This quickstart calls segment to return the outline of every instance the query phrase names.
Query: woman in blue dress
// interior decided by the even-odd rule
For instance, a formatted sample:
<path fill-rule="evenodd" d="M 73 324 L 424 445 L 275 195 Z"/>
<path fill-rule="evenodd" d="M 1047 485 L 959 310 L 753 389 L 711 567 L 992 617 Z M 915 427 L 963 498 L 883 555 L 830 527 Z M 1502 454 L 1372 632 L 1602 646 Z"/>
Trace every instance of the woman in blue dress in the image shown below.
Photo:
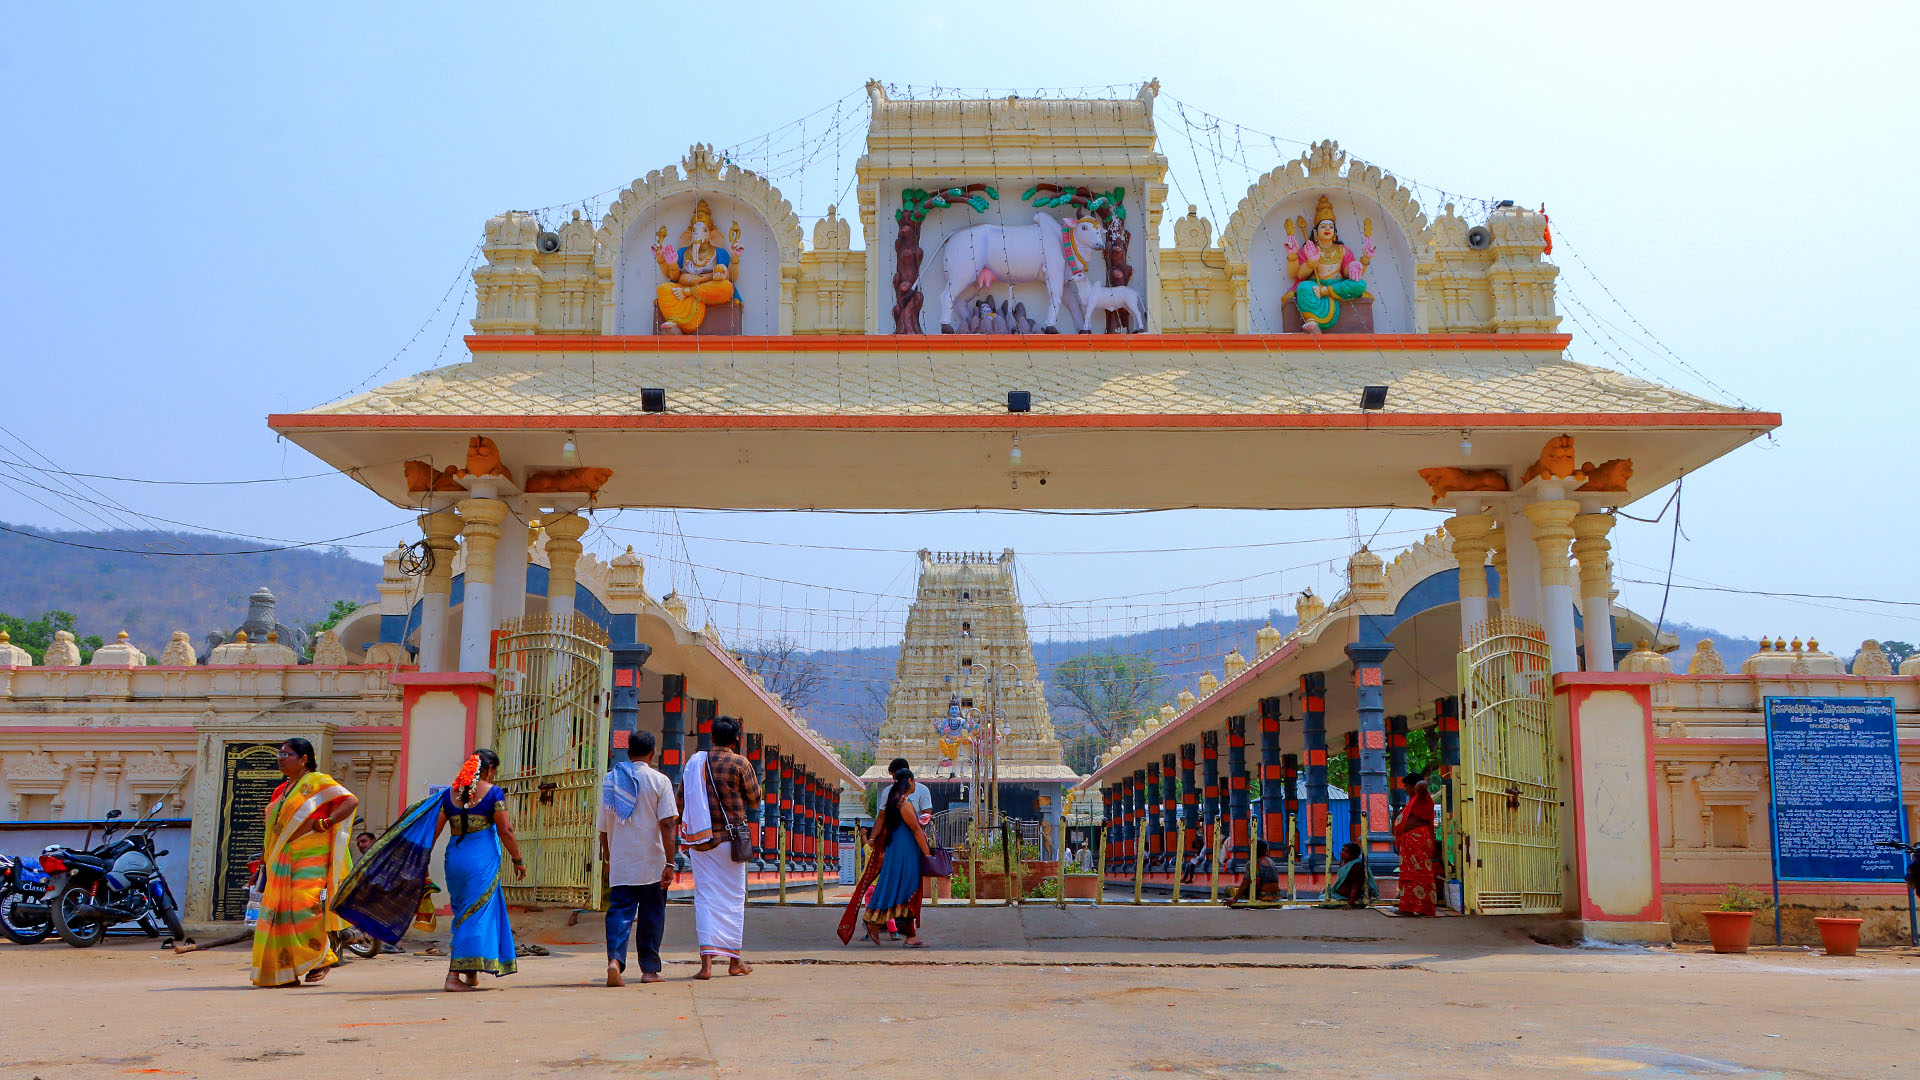
<path fill-rule="evenodd" d="M 515 880 L 525 879 L 525 866 L 502 790 L 494 782 L 500 762 L 494 750 L 480 749 L 468 758 L 449 789 L 418 801 L 368 850 L 341 885 L 333 913 L 388 945 L 397 942 L 417 915 L 430 886 L 428 876 L 432 853 L 441 830 L 452 830 L 444 861 L 453 920 L 446 991 L 476 991 L 479 971 L 501 976 L 517 971 L 515 944 L 500 883 L 502 846 L 510 856 Z"/>
<path fill-rule="evenodd" d="M 921 884 L 921 855 L 932 854 L 916 813 L 908 800 L 915 787 L 912 771 L 901 768 L 886 796 L 870 837 L 876 850 L 884 847 L 881 866 L 863 916 L 869 940 L 880 945 L 879 933 L 891 919 L 905 938 L 906 948 L 927 948 L 927 944 L 917 936 L 916 918 Z"/>
<path fill-rule="evenodd" d="M 525 866 L 502 791 L 494 782 L 500 758 L 491 749 L 479 749 L 467 762 L 452 787 L 441 796 L 435 835 L 444 827 L 451 832 L 444 859 L 452 914 L 449 969 L 444 988 L 449 991 L 475 990 L 479 971 L 502 977 L 517 971 L 515 944 L 500 883 L 502 846 L 510 856 L 516 881 L 525 878 Z"/>

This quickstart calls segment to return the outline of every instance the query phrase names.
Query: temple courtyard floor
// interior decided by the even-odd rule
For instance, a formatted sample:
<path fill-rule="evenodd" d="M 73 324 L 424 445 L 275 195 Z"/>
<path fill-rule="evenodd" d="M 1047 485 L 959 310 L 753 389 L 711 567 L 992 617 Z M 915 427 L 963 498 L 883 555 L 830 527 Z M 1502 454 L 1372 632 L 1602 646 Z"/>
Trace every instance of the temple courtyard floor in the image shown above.
<path fill-rule="evenodd" d="M 1351 1078 L 1550 1077 L 1901 1077 L 1920 1073 L 1920 952 L 1892 949 L 1833 959 L 1796 946 L 1721 957 L 1694 946 L 1559 948 L 1532 941 L 1524 922 L 1473 919 L 1401 920 L 1370 912 L 1014 908 L 930 911 L 927 951 L 840 945 L 832 936 L 839 909 L 756 907 L 747 914 L 752 976 L 693 982 L 691 910 L 670 909 L 666 983 L 606 989 L 598 917 L 544 911 L 518 919 L 521 940 L 548 948 L 486 994 L 441 993 L 445 959 L 414 954 L 350 962 L 317 988 L 251 990 L 242 946 L 177 958 L 144 937 L 112 938 L 94 949 L 0 944 L 0 1078 L 195 1077 L 860 1077 L 1230 1078 L 1295 1075 Z"/>

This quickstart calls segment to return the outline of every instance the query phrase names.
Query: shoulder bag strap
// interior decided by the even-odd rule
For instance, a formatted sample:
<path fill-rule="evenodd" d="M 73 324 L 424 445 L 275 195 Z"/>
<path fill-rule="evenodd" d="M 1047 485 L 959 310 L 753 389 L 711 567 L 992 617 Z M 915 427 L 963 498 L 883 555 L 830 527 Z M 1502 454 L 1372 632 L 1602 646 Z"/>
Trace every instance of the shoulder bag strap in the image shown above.
<path fill-rule="evenodd" d="M 722 819 L 723 828 L 731 835 L 731 824 L 726 814 L 724 803 L 719 797 L 718 785 L 711 772 L 711 752 L 703 762 L 703 767 L 705 774 L 705 781 L 710 787 L 712 796 L 710 809 L 718 811 Z"/>

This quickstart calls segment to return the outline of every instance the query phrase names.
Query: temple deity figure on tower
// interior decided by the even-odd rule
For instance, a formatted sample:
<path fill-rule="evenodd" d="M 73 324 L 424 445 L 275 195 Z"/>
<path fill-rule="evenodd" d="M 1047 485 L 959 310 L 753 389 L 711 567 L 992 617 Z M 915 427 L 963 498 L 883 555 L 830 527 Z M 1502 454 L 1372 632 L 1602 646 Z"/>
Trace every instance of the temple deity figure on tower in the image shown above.
<path fill-rule="evenodd" d="M 678 248 L 666 242 L 666 228 L 661 228 L 654 254 L 665 280 L 656 288 L 656 302 L 662 317 L 659 332 L 667 334 L 696 333 L 703 323 L 708 306 L 732 302 L 738 296 L 733 277 L 737 259 L 745 252 L 739 241 L 740 228 L 737 220 L 731 227 L 726 248 L 718 245 L 716 235 L 718 230 L 706 200 L 698 201 L 687 229 L 681 233 Z"/>
<path fill-rule="evenodd" d="M 1340 240 L 1331 199 L 1323 193 L 1317 203 L 1310 228 L 1304 216 L 1285 223 L 1287 263 L 1303 331 L 1319 333 L 1334 326 L 1340 315 L 1341 301 L 1359 299 L 1367 294 L 1365 275 L 1375 251 L 1371 219 L 1363 219 L 1363 242 L 1358 256 Z"/>

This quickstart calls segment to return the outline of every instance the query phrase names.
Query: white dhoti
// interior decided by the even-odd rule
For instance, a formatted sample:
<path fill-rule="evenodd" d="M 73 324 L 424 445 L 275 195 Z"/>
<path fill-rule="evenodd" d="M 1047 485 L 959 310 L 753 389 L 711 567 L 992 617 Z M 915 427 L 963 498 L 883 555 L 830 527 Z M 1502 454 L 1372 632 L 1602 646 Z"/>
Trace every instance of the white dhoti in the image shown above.
<path fill-rule="evenodd" d="M 694 886 L 696 933 L 701 957 L 720 956 L 738 960 L 742 946 L 748 865 L 733 861 L 724 831 L 715 832 L 706 789 L 706 751 L 697 751 L 686 763 L 683 807 L 679 833 L 682 844 L 687 846 Z M 704 851 L 692 845 L 708 843 L 717 835 L 723 840 L 718 846 Z"/>
<path fill-rule="evenodd" d="M 747 877 L 747 864 L 732 861 L 728 845 L 724 843 L 711 850 L 689 850 L 689 856 L 694 883 L 694 900 L 696 933 L 700 955 L 704 958 L 717 956 L 735 959 L 740 958 L 743 940 Z"/>

